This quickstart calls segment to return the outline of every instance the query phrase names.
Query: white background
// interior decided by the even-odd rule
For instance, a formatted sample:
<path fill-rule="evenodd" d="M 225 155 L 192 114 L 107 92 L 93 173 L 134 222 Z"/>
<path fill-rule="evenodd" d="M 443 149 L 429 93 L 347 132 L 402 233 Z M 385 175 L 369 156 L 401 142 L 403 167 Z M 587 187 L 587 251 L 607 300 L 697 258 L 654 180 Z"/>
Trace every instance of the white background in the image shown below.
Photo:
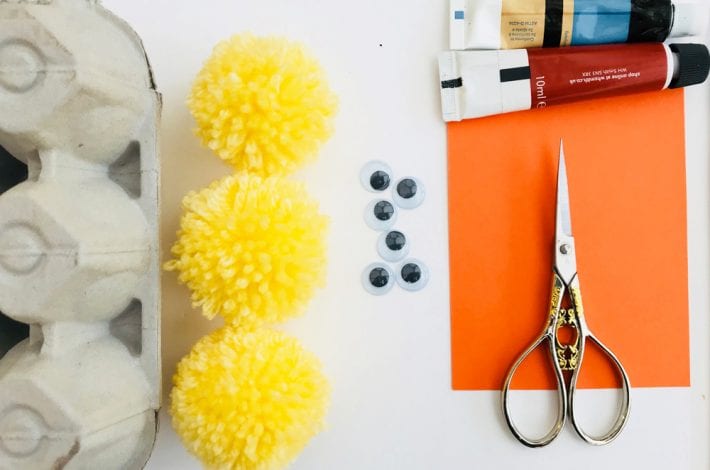
<path fill-rule="evenodd" d="M 131 23 L 143 39 L 165 102 L 162 129 L 163 188 L 163 249 L 167 258 L 179 222 L 181 197 L 189 190 L 201 188 L 230 171 L 199 144 L 191 131 L 193 124 L 184 104 L 191 82 L 217 41 L 239 32 L 284 35 L 304 42 L 320 60 L 342 102 L 335 137 L 325 147 L 319 161 L 300 174 L 332 219 L 329 285 L 313 303 L 307 316 L 285 327 L 322 358 L 334 389 L 327 431 L 315 438 L 292 469 L 532 469 L 565 466 L 576 468 L 706 469 L 710 467 L 708 392 L 709 325 L 708 176 L 708 87 L 696 87 L 688 92 L 688 167 L 692 348 L 692 389 L 633 389 L 632 420 L 623 435 L 611 446 L 596 449 L 584 444 L 567 428 L 551 447 L 529 451 L 514 441 L 501 419 L 497 392 L 451 392 L 450 374 L 445 127 L 440 117 L 436 54 L 447 47 L 447 2 L 443 0 L 361 0 L 356 2 L 307 0 L 150 0 L 105 0 L 104 5 Z M 422 208 L 402 214 L 398 226 L 413 239 L 412 255 L 428 263 L 433 279 L 426 290 L 415 295 L 396 289 L 383 298 L 372 297 L 360 287 L 361 270 L 376 259 L 376 233 L 366 228 L 361 215 L 372 196 L 361 188 L 358 177 L 362 165 L 375 158 L 389 162 L 397 176 L 413 175 L 423 180 L 429 192 Z M 176 362 L 200 336 L 218 328 L 190 308 L 187 289 L 177 285 L 174 274 L 164 276 L 163 343 L 166 396 Z M 149 470 L 197 468 L 201 466 L 184 452 L 165 416 Z M 596 414 L 594 403 L 607 404 L 603 392 L 586 392 L 588 415 Z M 525 403 L 548 401 L 551 394 L 524 392 Z M 648 349 L 663 349 L 662 339 Z"/>

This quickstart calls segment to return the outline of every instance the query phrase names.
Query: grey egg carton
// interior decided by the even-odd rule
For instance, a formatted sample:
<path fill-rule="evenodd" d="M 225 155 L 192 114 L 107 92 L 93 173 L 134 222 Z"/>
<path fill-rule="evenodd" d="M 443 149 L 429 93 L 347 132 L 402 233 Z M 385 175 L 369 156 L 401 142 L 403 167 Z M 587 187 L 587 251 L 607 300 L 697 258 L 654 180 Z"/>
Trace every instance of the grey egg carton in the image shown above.
<path fill-rule="evenodd" d="M 160 339 L 159 165 L 157 135 L 161 102 L 141 40 L 131 28 L 93 0 L 0 0 L 0 470 L 45 469 L 131 469 L 144 467 L 153 448 L 161 393 Z"/>

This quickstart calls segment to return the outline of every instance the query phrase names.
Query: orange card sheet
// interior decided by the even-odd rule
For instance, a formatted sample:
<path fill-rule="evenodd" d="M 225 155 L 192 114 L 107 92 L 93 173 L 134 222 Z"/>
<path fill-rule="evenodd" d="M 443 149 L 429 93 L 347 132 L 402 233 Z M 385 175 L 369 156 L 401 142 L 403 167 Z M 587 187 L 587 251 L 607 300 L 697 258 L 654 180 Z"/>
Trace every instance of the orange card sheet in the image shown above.
<path fill-rule="evenodd" d="M 450 253 L 453 389 L 458 390 L 500 390 L 509 366 L 542 331 L 549 301 L 555 216 L 556 180 L 560 139 L 564 139 L 570 189 L 572 223 L 586 318 L 592 332 L 618 356 L 630 376 L 632 387 L 686 387 L 690 385 L 688 278 L 684 111 L 682 89 L 600 100 L 449 124 L 448 135 Z M 548 355 L 539 348 L 518 372 L 513 384 L 516 389 L 550 389 L 555 387 Z M 592 346 L 585 355 L 579 386 L 586 388 L 610 388 L 618 386 L 613 366 Z"/>

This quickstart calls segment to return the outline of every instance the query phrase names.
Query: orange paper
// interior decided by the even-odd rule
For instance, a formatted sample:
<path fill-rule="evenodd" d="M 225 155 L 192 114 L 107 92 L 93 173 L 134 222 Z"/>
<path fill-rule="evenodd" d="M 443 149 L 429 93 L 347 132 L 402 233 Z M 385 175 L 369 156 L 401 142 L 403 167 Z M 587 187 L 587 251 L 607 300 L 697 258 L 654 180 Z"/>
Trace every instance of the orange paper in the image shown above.
<path fill-rule="evenodd" d="M 457 390 L 499 390 L 510 365 L 541 332 L 545 322 L 550 291 L 555 215 L 556 180 L 560 138 L 564 139 L 570 189 L 572 223 L 585 313 L 591 331 L 618 356 L 630 376 L 632 387 L 685 387 L 690 385 L 684 105 L 682 89 L 600 100 L 449 124 L 448 130 L 449 146 L 449 194 L 453 388 Z M 587 388 L 605 388 L 618 386 L 612 366 L 592 347 L 584 359 L 579 386 Z M 514 380 L 515 389 L 552 389 L 549 356 L 538 352 L 524 366 Z"/>

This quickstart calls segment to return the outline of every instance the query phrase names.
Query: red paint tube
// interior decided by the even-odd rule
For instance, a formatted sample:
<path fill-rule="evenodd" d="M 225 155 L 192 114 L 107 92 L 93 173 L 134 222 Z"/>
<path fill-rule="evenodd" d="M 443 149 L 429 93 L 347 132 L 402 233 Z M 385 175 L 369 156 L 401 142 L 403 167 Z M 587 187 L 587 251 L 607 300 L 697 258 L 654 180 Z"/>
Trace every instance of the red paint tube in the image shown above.
<path fill-rule="evenodd" d="M 516 111 L 532 109 L 596 98 L 612 97 L 635 93 L 683 87 L 704 82 L 710 70 L 710 58 L 707 47 L 701 44 L 652 44 L 569 47 L 565 48 L 491 51 L 452 51 L 442 53 L 439 58 L 443 115 L 445 121 L 455 121 Z"/>

